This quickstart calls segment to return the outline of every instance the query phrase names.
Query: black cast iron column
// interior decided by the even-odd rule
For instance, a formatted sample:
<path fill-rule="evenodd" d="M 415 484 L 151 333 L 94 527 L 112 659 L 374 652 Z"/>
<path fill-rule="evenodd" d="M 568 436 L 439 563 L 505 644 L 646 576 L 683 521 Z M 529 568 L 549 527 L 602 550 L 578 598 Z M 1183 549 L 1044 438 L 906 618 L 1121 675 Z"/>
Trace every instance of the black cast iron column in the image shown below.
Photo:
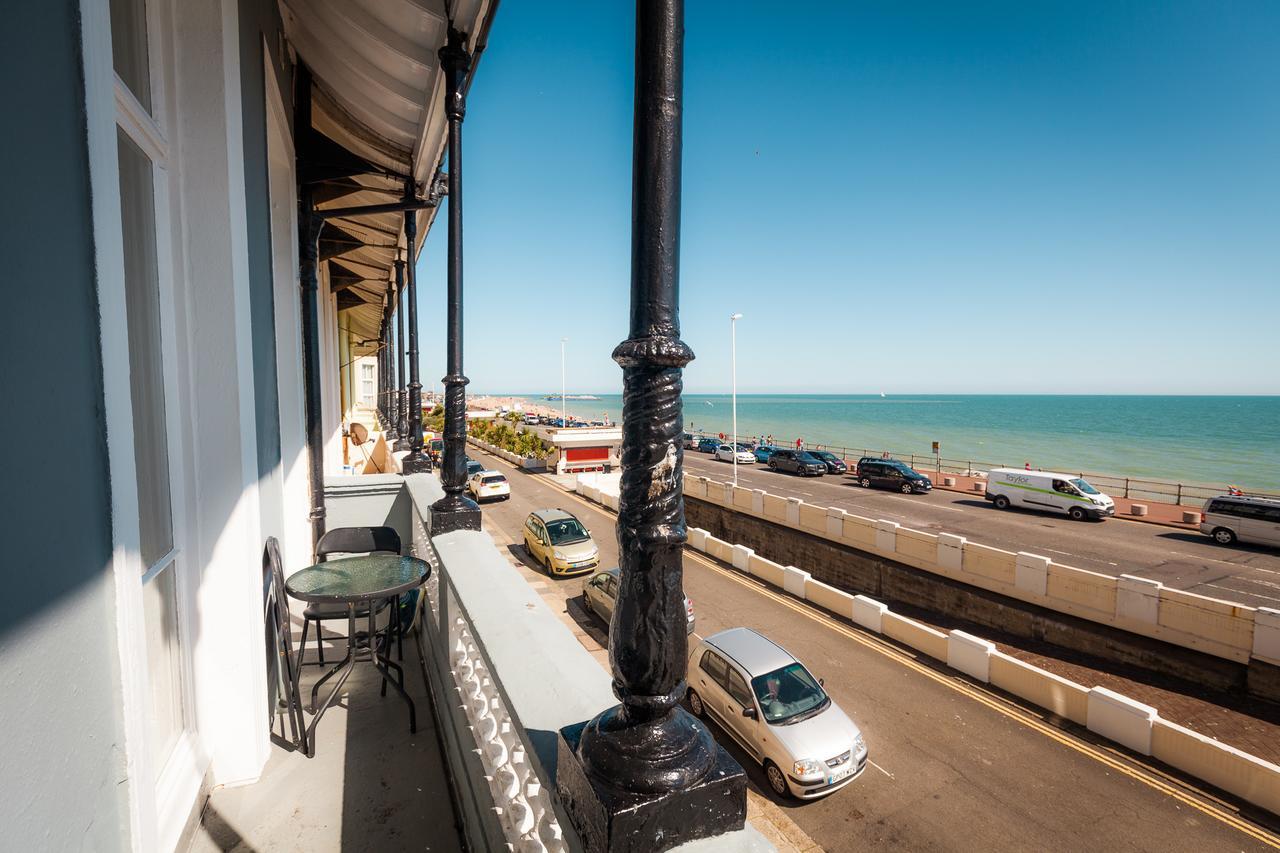
<path fill-rule="evenodd" d="M 445 409 L 441 479 L 445 495 L 432 506 L 432 535 L 460 529 L 480 529 L 479 506 L 465 495 L 465 390 L 468 380 L 463 371 L 463 230 L 462 207 L 462 125 L 465 115 L 465 84 L 471 58 L 465 47 L 466 36 L 450 26 L 447 43 L 438 53 L 446 77 L 445 106 L 448 122 L 448 219 L 447 284 L 447 372 L 444 378 Z"/>
<path fill-rule="evenodd" d="M 404 273 L 405 262 L 398 256 L 395 262 L 397 317 L 397 327 L 396 344 L 394 359 L 396 363 L 397 387 L 395 394 L 395 410 L 393 414 L 393 420 L 396 424 L 397 439 L 393 448 L 396 452 L 410 450 L 410 444 L 408 440 L 406 375 L 405 374 L 405 319 L 406 301 L 404 297 L 405 278 Z"/>
<path fill-rule="evenodd" d="M 387 396 L 389 373 L 388 373 L 386 356 L 388 349 L 387 343 L 388 321 L 386 310 L 385 305 L 379 328 L 379 336 L 377 344 L 377 357 L 376 364 L 377 380 L 376 384 L 377 394 L 376 410 L 378 419 L 378 424 L 382 431 L 386 431 L 387 419 Z"/>
<path fill-rule="evenodd" d="M 565 746 L 575 749 L 583 776 L 566 773 L 560 785 L 588 849 L 652 851 L 742 828 L 745 817 L 745 775 L 701 723 L 679 705 L 686 692 L 687 635 L 682 586 L 682 547 L 687 538 L 682 491 L 682 369 L 694 356 L 679 336 L 678 289 L 680 214 L 683 0 L 638 0 L 633 151 L 633 200 L 630 334 L 612 353 L 623 370 L 623 414 L 622 467 L 617 531 L 621 579 L 608 639 L 614 692 L 621 701 L 584 725 L 563 730 Z M 579 805 L 594 796 L 594 809 Z"/>
<path fill-rule="evenodd" d="M 386 399 L 387 418 L 384 424 L 387 439 L 394 439 L 398 434 L 398 385 L 394 353 L 397 346 L 396 339 L 396 303 L 390 281 L 387 293 L 387 324 L 386 343 L 384 349 L 387 368 Z"/>
<path fill-rule="evenodd" d="M 407 210 L 404 214 L 404 225 L 408 262 L 407 274 L 408 322 L 408 356 L 409 382 L 407 387 L 408 409 L 407 418 L 409 454 L 402 459 L 402 473 L 409 474 L 430 471 L 432 467 L 430 457 L 422 451 L 421 383 L 419 377 L 418 326 L 415 253 L 417 230 L 416 210 Z M 405 198 L 407 202 L 413 198 L 413 184 L 410 179 L 406 184 Z"/>

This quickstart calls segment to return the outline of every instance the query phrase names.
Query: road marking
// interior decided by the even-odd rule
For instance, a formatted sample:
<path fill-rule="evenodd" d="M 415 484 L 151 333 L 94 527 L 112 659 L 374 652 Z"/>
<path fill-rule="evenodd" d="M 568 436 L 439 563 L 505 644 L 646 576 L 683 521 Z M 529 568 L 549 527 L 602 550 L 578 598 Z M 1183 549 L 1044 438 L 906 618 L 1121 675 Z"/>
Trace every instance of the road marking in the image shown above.
<path fill-rule="evenodd" d="M 1050 548 L 1044 547 L 1041 549 L 1049 552 L 1069 556 L 1075 556 L 1070 552 L 1068 552 Z"/>
<path fill-rule="evenodd" d="M 855 631 L 830 615 L 788 596 L 773 592 L 758 581 L 745 579 L 738 571 L 724 568 L 698 553 L 685 548 L 685 557 L 848 638 L 946 687 L 967 696 L 1001 715 L 1207 815 L 1275 849 L 1280 850 L 1280 838 L 1237 817 L 1229 811 L 1174 787 L 1185 783 L 1167 776 L 1168 783 L 1153 769 L 1141 764 L 1128 764 L 1122 754 L 1093 745 L 1055 727 L 1018 705 L 968 682 L 946 675 L 916 661 L 913 656 L 877 637 L 868 636 Z M 609 508 L 594 504 L 573 492 L 565 492 L 571 498 L 603 515 L 616 516 Z M 556 489 L 561 487 L 552 480 L 548 480 Z"/>
<path fill-rule="evenodd" d="M 894 775 L 890 773 L 875 762 L 869 759 L 868 760 L 869 764 L 892 780 L 895 779 Z"/>

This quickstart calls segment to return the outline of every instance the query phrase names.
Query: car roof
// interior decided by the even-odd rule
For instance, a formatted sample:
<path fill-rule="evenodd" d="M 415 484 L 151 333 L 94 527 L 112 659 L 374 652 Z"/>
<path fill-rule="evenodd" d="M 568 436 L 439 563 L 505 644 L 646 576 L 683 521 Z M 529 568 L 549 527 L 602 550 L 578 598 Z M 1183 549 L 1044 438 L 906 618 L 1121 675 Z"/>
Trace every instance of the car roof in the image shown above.
<path fill-rule="evenodd" d="M 728 656 L 745 669 L 752 677 L 773 671 L 797 661 L 792 655 L 762 635 L 749 628 L 738 627 L 725 630 L 705 638 L 704 642 Z"/>
<path fill-rule="evenodd" d="M 505 476 L 502 472 L 497 470 L 491 469 L 484 469 L 476 473 L 479 475 L 492 475 Z"/>
<path fill-rule="evenodd" d="M 1049 478 L 1070 481 L 1080 478 L 1080 474 L 1063 473 L 1043 470 L 1030 470 L 1015 468 L 995 468 L 988 472 L 988 475 L 993 474 L 1001 474 L 1034 475 Z"/>
<path fill-rule="evenodd" d="M 550 509 L 542 509 L 534 511 L 531 515 L 536 517 L 545 523 L 551 521 L 567 519 L 572 519 L 576 520 L 576 517 L 564 510 L 556 508 Z"/>
<path fill-rule="evenodd" d="M 1224 500 L 1234 502 L 1257 504 L 1275 507 L 1280 505 L 1280 500 L 1276 499 L 1250 495 L 1233 495 L 1225 494 L 1215 496 L 1209 499 L 1214 501 L 1219 500 Z"/>

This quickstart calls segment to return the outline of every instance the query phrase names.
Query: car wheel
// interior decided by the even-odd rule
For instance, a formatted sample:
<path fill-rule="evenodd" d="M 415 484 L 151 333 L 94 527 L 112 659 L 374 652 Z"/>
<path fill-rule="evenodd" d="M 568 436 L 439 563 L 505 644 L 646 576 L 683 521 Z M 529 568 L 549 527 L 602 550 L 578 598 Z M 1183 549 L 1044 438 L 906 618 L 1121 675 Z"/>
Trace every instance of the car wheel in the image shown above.
<path fill-rule="evenodd" d="M 912 494 L 913 490 L 912 486 L 908 483 L 904 483 L 901 487 L 901 492 L 904 494 Z"/>
<path fill-rule="evenodd" d="M 1218 543 L 1224 545 L 1234 545 L 1237 539 L 1236 534 L 1231 530 L 1227 528 L 1219 527 L 1212 532 L 1213 539 Z"/>
<path fill-rule="evenodd" d="M 871 488 L 871 481 L 868 477 L 864 477 L 859 480 L 859 484 L 864 488 Z"/>
<path fill-rule="evenodd" d="M 765 762 L 765 771 L 767 779 L 772 790 L 778 795 L 782 797 L 790 797 L 791 793 L 785 777 L 781 770 L 771 761 Z"/>
<path fill-rule="evenodd" d="M 1077 521 L 1082 521 L 1087 518 L 1087 514 L 1083 507 L 1074 506 L 1069 509 L 1068 514 L 1071 519 Z"/>
<path fill-rule="evenodd" d="M 1004 495 L 997 495 L 993 501 L 995 508 L 1003 510 L 1008 509 L 1010 505 L 1010 501 L 1008 497 Z"/>
<path fill-rule="evenodd" d="M 705 708 L 701 699 L 697 692 L 691 689 L 688 692 L 688 699 L 690 708 L 693 714 L 698 717 L 703 717 L 705 714 Z"/>
<path fill-rule="evenodd" d="M 591 601 L 589 596 L 584 592 L 582 596 L 582 604 L 584 611 L 591 615 L 595 615 Z"/>
<path fill-rule="evenodd" d="M 544 560 L 544 568 L 545 572 L 549 577 L 553 575 L 553 566 L 552 561 L 550 557 L 546 557 Z"/>
<path fill-rule="evenodd" d="M 777 470 L 777 464 L 771 461 L 767 463 L 768 467 L 771 471 L 776 472 Z"/>

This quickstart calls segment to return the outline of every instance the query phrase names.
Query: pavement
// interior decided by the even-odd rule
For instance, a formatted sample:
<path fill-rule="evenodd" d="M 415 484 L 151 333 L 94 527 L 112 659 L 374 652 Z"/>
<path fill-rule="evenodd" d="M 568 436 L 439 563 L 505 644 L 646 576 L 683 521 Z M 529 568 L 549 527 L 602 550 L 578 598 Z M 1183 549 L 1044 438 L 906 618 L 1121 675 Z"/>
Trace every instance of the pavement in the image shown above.
<path fill-rule="evenodd" d="M 759 465 L 738 466 L 738 485 L 762 489 L 772 494 L 797 497 L 814 504 L 839 507 L 862 516 L 887 519 L 921 531 L 958 534 L 979 543 L 1016 552 L 1029 551 L 1078 568 L 1111 575 L 1130 574 L 1159 581 L 1169 587 L 1250 606 L 1280 607 L 1280 550 L 1244 544 L 1222 547 L 1190 526 L 1186 529 L 1127 520 L 1121 516 L 1099 522 L 1074 522 L 1065 517 L 1016 509 L 998 511 L 978 493 L 937 489 L 923 495 L 907 495 L 876 489 L 863 489 L 849 476 L 798 477 Z M 723 481 L 732 480 L 732 465 L 689 450 L 684 457 L 685 472 Z"/>
<path fill-rule="evenodd" d="M 779 641 L 823 679 L 834 700 L 860 724 L 868 740 L 871 762 L 856 782 L 826 799 L 803 803 L 774 797 L 760 769 L 721 732 L 720 741 L 748 770 L 755 813 L 786 817 L 795 828 L 789 849 L 856 850 L 872 845 L 905 850 L 1099 850 L 1179 851 L 1280 849 L 1277 818 L 1253 810 L 1038 709 L 1027 707 L 913 652 L 785 595 L 693 552 L 686 551 L 684 589 L 694 602 L 699 636 L 745 624 Z M 574 512 L 594 533 L 606 567 L 617 563 L 613 513 L 564 492 L 544 476 L 524 473 L 471 447 L 470 453 L 510 476 L 513 494 L 509 501 L 484 506 L 484 522 L 557 611 L 602 661 L 605 655 L 605 626 L 581 610 L 580 595 L 585 578 L 551 579 L 524 564 L 518 531 L 531 510 L 556 505 Z"/>

